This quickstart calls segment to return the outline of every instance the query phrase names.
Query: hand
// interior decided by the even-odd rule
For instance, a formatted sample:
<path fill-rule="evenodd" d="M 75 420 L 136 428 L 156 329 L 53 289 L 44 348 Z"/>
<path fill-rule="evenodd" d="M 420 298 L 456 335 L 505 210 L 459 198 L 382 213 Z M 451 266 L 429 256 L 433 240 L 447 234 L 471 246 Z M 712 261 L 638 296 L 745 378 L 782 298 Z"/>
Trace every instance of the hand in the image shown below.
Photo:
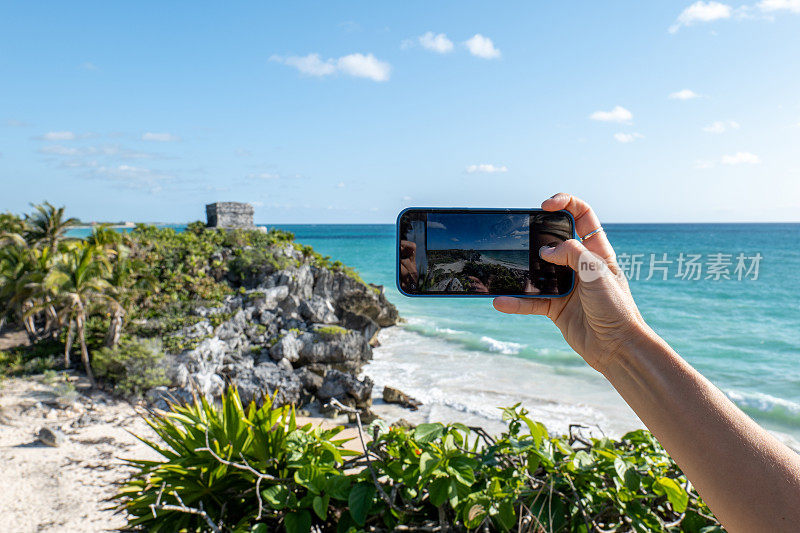
<path fill-rule="evenodd" d="M 559 265 L 568 265 L 578 273 L 574 289 L 568 296 L 561 298 L 526 298 L 498 297 L 494 299 L 494 307 L 503 313 L 543 315 L 548 316 L 560 330 L 568 344 L 594 368 L 602 373 L 623 344 L 635 336 L 643 334 L 647 327 L 632 298 L 627 281 L 616 262 L 615 253 L 605 234 L 602 230 L 585 241 L 585 245 L 575 239 L 568 240 L 553 248 L 544 246 L 540 250 L 540 256 L 543 260 Z M 541 203 L 543 210 L 550 211 L 567 210 L 574 216 L 577 235 L 585 235 L 600 227 L 600 222 L 590 206 L 582 200 L 565 193 L 559 193 Z M 581 268 L 584 274 L 594 269 L 600 276 L 581 275 Z"/>
<path fill-rule="evenodd" d="M 478 278 L 474 276 L 467 276 L 470 281 L 470 289 L 475 292 L 480 293 L 485 293 L 483 294 L 489 293 L 489 290 L 483 282 Z"/>
<path fill-rule="evenodd" d="M 400 281 L 404 289 L 409 290 L 416 290 L 419 277 L 416 264 L 416 245 L 413 241 L 402 240 L 400 243 Z"/>

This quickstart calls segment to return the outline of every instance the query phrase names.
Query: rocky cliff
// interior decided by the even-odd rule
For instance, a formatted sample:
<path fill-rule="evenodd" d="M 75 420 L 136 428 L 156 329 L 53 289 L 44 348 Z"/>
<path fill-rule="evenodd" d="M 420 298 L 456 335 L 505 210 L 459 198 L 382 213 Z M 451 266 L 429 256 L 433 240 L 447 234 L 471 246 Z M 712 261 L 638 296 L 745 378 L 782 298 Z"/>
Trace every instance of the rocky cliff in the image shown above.
<path fill-rule="evenodd" d="M 238 294 L 228 297 L 217 307 L 198 307 L 192 310 L 197 322 L 174 333 L 192 347 L 166 356 L 170 386 L 151 389 L 147 395 L 151 402 L 162 408 L 167 400 L 189 400 L 193 388 L 211 398 L 218 397 L 230 384 L 238 387 L 244 401 L 259 400 L 263 394 L 276 395 L 278 403 L 303 404 L 316 398 L 323 403 L 335 397 L 345 405 L 369 408 L 372 384 L 369 378 L 356 378 L 364 364 L 371 360 L 376 333 L 380 328 L 394 325 L 398 319 L 397 310 L 386 298 L 381 287 L 365 284 L 343 272 L 304 263 L 301 252 L 290 244 L 272 252 L 285 258 L 294 266 L 282 269 L 275 268 L 276 260 L 249 270 L 245 279 L 232 280 L 233 284 L 240 285 Z"/>

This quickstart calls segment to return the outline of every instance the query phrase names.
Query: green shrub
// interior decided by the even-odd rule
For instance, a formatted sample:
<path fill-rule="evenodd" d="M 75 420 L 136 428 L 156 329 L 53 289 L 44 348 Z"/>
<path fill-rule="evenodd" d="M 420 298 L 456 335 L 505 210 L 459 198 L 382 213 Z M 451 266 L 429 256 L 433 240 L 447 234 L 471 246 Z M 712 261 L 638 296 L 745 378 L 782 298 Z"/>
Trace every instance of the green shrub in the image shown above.
<path fill-rule="evenodd" d="M 63 344 L 53 340 L 43 340 L 29 346 L 21 346 L 9 349 L 5 351 L 0 351 L 0 374 L 8 376 L 14 376 L 43 373 L 50 370 L 63 368 Z"/>
<path fill-rule="evenodd" d="M 237 283 L 247 284 L 253 279 L 260 276 L 267 275 L 273 272 L 286 269 L 292 266 L 296 266 L 296 261 L 279 253 L 271 249 L 259 248 L 248 248 L 246 249 L 237 250 L 236 256 L 229 262 L 229 272 L 233 276 Z"/>
<path fill-rule="evenodd" d="M 128 461 L 136 470 L 115 497 L 120 509 L 127 513 L 130 528 L 163 531 L 195 531 L 211 529 L 209 522 L 220 531 L 266 531 L 309 532 L 312 526 L 318 531 L 390 531 L 403 523 L 406 530 L 431 531 L 446 525 L 457 531 L 471 530 L 514 531 L 523 523 L 523 530 L 581 532 L 598 530 L 700 532 L 720 531 L 718 524 L 686 479 L 649 432 L 641 430 L 626 434 L 621 440 L 551 437 L 540 423 L 530 420 L 518 406 L 503 410 L 509 429 L 497 438 L 462 425 L 423 424 L 412 430 L 375 426 L 375 440 L 368 445 L 369 457 L 345 450 L 337 428 L 329 430 L 296 424 L 292 407 L 272 408 L 268 398 L 260 408 L 253 404 L 244 409 L 234 388 L 229 389 L 218 408 L 201 399 L 199 404 L 173 407 L 173 411 L 147 420 L 165 444 L 145 441 L 163 456 L 163 461 Z"/>
<path fill-rule="evenodd" d="M 97 376 L 105 380 L 112 388 L 114 392 L 124 396 L 140 396 L 150 388 L 167 384 L 163 360 L 164 355 L 159 341 L 151 339 L 123 339 L 118 345 L 112 348 L 103 348 L 94 352 L 93 357 L 93 367 Z"/>
<path fill-rule="evenodd" d="M 344 335 L 349 331 L 345 328 L 340 326 L 334 325 L 330 325 L 328 326 L 323 326 L 315 328 L 314 332 L 326 338 L 333 338 Z"/>

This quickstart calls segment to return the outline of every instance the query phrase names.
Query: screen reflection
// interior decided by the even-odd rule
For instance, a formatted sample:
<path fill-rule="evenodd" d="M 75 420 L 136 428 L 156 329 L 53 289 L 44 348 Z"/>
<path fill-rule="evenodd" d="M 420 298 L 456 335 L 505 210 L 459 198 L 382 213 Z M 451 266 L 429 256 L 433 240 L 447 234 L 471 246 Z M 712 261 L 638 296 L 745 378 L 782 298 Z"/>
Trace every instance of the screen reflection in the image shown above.
<path fill-rule="evenodd" d="M 570 269 L 542 261 L 538 253 L 540 246 L 557 244 L 573 236 L 572 219 L 564 213 L 504 211 L 482 211 L 408 210 L 399 220 L 399 283 L 402 290 L 408 294 L 443 295 L 514 295 L 545 296 L 565 294 L 572 288 L 573 275 Z"/>

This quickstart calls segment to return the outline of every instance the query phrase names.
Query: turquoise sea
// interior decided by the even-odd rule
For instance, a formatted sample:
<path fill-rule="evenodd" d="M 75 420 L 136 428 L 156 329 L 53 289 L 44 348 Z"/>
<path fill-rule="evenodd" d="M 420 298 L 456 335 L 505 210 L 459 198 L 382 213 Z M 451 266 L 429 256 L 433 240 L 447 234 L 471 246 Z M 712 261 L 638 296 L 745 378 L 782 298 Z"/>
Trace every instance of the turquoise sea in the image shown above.
<path fill-rule="evenodd" d="M 642 264 L 638 281 L 631 266 L 631 289 L 644 317 L 676 350 L 757 421 L 788 439 L 800 442 L 800 224 L 609 224 L 606 231 L 620 258 L 632 265 Z M 565 342 L 547 318 L 501 315 L 492 308 L 490 299 L 413 299 L 399 295 L 395 285 L 394 225 L 293 225 L 280 227 L 295 233 L 297 240 L 358 269 L 366 280 L 385 285 L 388 296 L 408 321 L 395 332 L 386 330 L 369 374 L 378 382 L 404 386 L 436 407 L 429 417 L 456 415 L 449 411 L 464 411 L 479 417 L 497 418 L 496 406 L 521 401 L 543 420 L 559 428 L 580 420 L 616 434 L 640 423 L 601 376 L 587 367 Z M 699 255 L 700 279 L 682 279 L 689 255 Z M 746 269 L 758 263 L 758 272 L 736 272 L 737 256 L 743 254 Z M 678 275 L 678 257 L 684 253 L 683 273 Z M 657 261 L 649 281 L 651 252 Z"/>
<path fill-rule="evenodd" d="M 621 260 L 641 266 L 640 278 L 631 280 L 631 289 L 645 319 L 668 342 L 747 413 L 798 449 L 800 438 L 800 224 L 609 224 L 606 231 Z M 393 225 L 280 225 L 295 234 L 298 241 L 356 268 L 366 280 L 384 285 L 389 298 L 407 321 L 402 326 L 382 331 L 375 359 L 365 371 L 379 385 L 392 384 L 426 403 L 416 418 L 468 420 L 486 425 L 500 422 L 497 407 L 522 402 L 535 416 L 556 430 L 566 431 L 569 423 L 578 422 L 598 426 L 607 433 L 618 434 L 641 424 L 606 381 L 569 348 L 551 322 L 543 317 L 509 316 L 495 312 L 488 298 L 411 298 L 400 296 L 395 286 L 395 229 Z M 678 259 L 683 252 L 682 274 L 691 255 L 699 255 L 700 279 L 685 279 L 678 275 Z M 761 254 L 757 271 L 736 270 L 738 255 L 743 253 L 745 267 L 752 267 L 757 254 Z M 650 280 L 650 254 L 673 263 L 656 263 Z"/>

